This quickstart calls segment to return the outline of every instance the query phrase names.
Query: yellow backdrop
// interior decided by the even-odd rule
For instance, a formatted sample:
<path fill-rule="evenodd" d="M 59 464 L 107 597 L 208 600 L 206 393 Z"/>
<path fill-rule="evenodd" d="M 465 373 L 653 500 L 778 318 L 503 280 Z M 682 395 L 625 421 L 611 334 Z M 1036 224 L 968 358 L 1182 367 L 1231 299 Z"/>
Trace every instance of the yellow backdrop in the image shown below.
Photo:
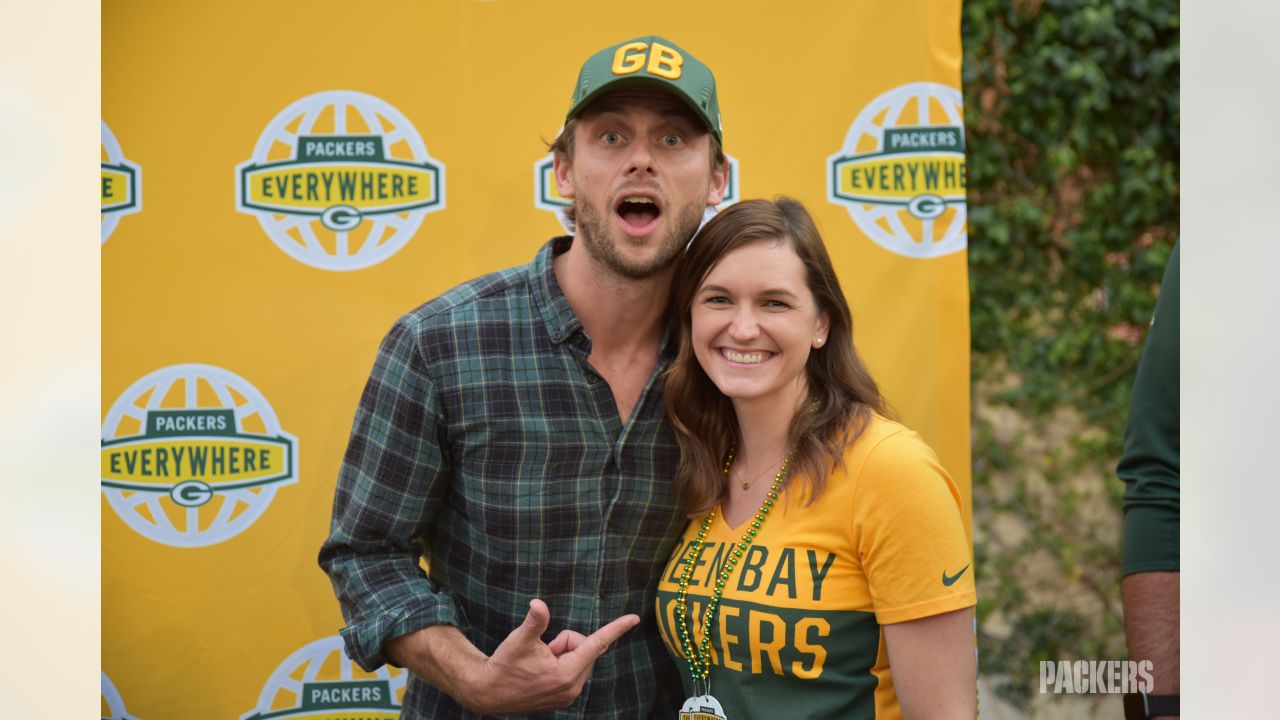
<path fill-rule="evenodd" d="M 495 269 L 527 262 L 547 238 L 560 232 L 555 194 L 542 183 L 545 146 L 562 124 L 578 66 L 592 51 L 630 37 L 654 33 L 670 38 L 710 65 L 718 78 L 726 147 L 735 164 L 732 200 L 785 193 L 803 201 L 818 219 L 854 311 L 857 343 L 902 419 L 923 434 L 969 497 L 968 310 L 958 0 L 691 3 L 655 0 L 640 5 L 464 0 L 429 2 L 158 2 L 109 0 L 103 4 L 103 450 L 103 716 L 120 718 L 393 717 L 404 682 L 401 671 L 363 674 L 344 657 L 336 636 L 342 617 L 314 557 L 327 529 L 335 476 L 357 400 L 379 340 L 396 316 L 455 284 Z"/>

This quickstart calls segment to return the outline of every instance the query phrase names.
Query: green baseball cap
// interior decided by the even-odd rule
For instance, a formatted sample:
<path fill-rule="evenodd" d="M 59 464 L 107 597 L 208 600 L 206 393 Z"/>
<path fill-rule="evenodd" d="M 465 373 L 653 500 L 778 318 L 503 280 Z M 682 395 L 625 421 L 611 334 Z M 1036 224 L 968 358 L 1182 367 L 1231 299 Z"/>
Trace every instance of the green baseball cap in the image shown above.
<path fill-rule="evenodd" d="M 723 141 L 719 107 L 714 76 L 707 66 L 672 42 L 653 35 L 649 35 L 626 41 L 601 50 L 590 57 L 582 66 L 572 97 L 566 121 L 572 119 L 604 92 L 625 83 L 643 83 L 670 91 L 686 103 L 705 124 L 722 145 Z"/>

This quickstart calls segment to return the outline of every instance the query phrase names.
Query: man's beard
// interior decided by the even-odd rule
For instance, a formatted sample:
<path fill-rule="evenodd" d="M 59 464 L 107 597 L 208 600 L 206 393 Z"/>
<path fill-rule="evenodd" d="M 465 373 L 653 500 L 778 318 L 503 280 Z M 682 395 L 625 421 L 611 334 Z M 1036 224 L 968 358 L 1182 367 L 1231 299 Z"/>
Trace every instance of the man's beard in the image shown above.
<path fill-rule="evenodd" d="M 606 267 L 623 277 L 635 280 L 648 279 L 668 269 L 680 255 L 689 240 L 700 226 L 705 209 L 696 199 L 680 208 L 667 208 L 674 215 L 660 239 L 658 253 L 647 261 L 635 262 L 628 261 L 619 251 L 617 245 L 611 240 L 609 218 L 601 214 L 600 209 L 584 198 L 580 197 L 574 200 L 576 233 L 583 241 L 588 254 L 594 261 Z"/>

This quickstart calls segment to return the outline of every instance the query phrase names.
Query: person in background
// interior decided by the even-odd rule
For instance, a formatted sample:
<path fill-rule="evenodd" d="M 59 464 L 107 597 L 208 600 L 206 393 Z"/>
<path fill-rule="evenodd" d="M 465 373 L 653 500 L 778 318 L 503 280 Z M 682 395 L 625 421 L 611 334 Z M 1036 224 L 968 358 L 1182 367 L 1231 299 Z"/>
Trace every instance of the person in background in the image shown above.
<path fill-rule="evenodd" d="M 556 189 L 573 203 L 574 235 L 548 241 L 528 265 L 497 272 L 459 286 L 399 318 L 383 341 L 358 407 L 336 488 L 330 534 L 318 556 L 338 595 L 347 626 L 341 631 L 349 657 L 369 672 L 388 662 L 411 670 L 401 717 L 434 719 L 539 713 L 552 718 L 672 718 L 679 707 L 679 682 L 650 613 L 659 576 L 684 521 L 673 484 L 679 448 L 663 416 L 661 377 L 672 357 L 666 313 L 674 266 L 707 209 L 721 202 L 728 181 L 715 81 L 709 68 L 674 43 L 649 35 L 603 49 L 585 61 L 575 85 L 565 127 L 553 145 Z"/>
<path fill-rule="evenodd" d="M 689 716 L 737 719 L 787 718 L 973 718 L 976 712 L 975 591 L 971 552 L 962 519 L 959 489 L 918 434 L 889 418 L 885 402 L 854 347 L 851 314 L 827 252 L 811 217 L 797 201 L 781 199 L 744 201 L 717 214 L 695 237 L 676 275 L 672 300 L 679 331 L 679 351 L 666 380 L 666 409 L 682 449 L 677 481 L 691 520 L 661 579 L 656 609 L 663 637 L 683 671 Z"/>
<path fill-rule="evenodd" d="M 1180 556 L 1179 545 L 1180 535 L 1179 250 L 1175 245 L 1165 270 L 1152 324 L 1139 362 L 1128 416 L 1123 453 L 1116 472 L 1126 485 L 1123 502 L 1122 591 L 1126 638 L 1131 661 L 1151 661 L 1152 688 L 1147 693 L 1132 693 L 1125 697 L 1126 719 L 1159 718 L 1179 716 L 1180 670 Z"/>

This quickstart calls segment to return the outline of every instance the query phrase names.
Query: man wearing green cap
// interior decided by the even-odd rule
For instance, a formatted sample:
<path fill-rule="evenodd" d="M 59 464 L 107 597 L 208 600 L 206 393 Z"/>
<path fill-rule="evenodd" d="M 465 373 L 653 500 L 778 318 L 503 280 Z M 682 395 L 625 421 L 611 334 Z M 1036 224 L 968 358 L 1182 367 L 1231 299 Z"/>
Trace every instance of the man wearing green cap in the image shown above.
<path fill-rule="evenodd" d="M 532 715 L 556 718 L 673 718 L 682 700 L 677 670 L 665 651 L 652 612 L 658 578 L 685 522 L 672 484 L 678 448 L 664 420 L 660 376 L 673 358 L 665 315 L 672 269 L 706 210 L 722 201 L 728 177 L 714 79 L 707 67 L 672 42 L 651 35 L 611 46 L 588 59 L 578 75 L 564 129 L 553 144 L 557 190 L 572 202 L 573 235 L 548 241 L 528 265 L 491 274 L 459 286 L 402 317 L 385 337 L 360 402 L 335 494 L 331 534 L 320 551 L 320 564 L 330 576 L 348 625 L 341 631 L 350 657 L 370 672 L 387 662 L 412 670 L 402 705 L 405 719 Z"/>

